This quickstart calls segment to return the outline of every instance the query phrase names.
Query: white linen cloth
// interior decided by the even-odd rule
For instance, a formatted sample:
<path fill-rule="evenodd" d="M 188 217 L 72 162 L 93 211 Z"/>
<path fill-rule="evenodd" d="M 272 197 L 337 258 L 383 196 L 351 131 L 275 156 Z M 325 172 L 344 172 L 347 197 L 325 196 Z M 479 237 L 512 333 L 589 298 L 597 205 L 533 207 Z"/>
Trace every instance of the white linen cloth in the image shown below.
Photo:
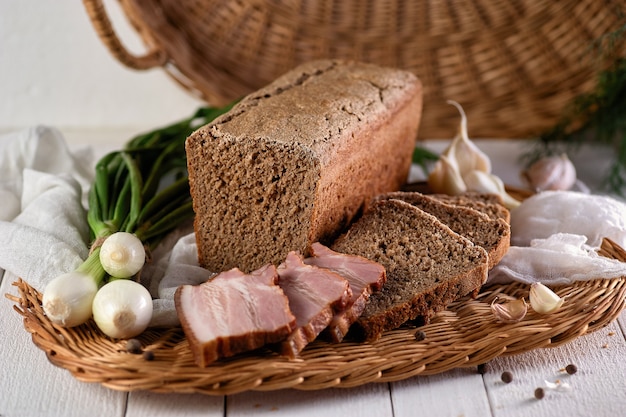
<path fill-rule="evenodd" d="M 88 256 L 89 230 L 86 214 L 86 198 L 93 176 L 95 162 L 92 153 L 87 149 L 70 152 L 60 132 L 54 128 L 38 126 L 33 128 L 0 136 L 0 244 L 0 268 L 22 278 L 37 290 L 42 291 L 50 280 L 59 275 L 73 270 Z M 172 326 L 178 324 L 173 297 L 176 286 L 186 283 L 197 284 L 207 280 L 213 274 L 198 266 L 194 237 L 189 226 L 181 228 L 166 238 L 152 254 L 152 261 L 142 270 L 141 281 L 150 291 L 153 298 L 154 311 L 151 326 Z M 169 262 L 170 256 L 176 262 Z"/>
<path fill-rule="evenodd" d="M 92 167 L 93 156 L 89 148 L 85 148 L 78 152 L 72 154 L 68 149 L 64 139 L 60 132 L 53 128 L 42 126 L 37 126 L 32 128 L 0 136 L 0 203 L 0 220 L 11 220 L 21 212 L 20 205 L 23 188 L 23 173 L 25 169 L 31 169 L 52 174 L 68 173 L 77 181 L 85 191 L 84 196 L 86 196 L 86 191 L 93 178 Z"/>

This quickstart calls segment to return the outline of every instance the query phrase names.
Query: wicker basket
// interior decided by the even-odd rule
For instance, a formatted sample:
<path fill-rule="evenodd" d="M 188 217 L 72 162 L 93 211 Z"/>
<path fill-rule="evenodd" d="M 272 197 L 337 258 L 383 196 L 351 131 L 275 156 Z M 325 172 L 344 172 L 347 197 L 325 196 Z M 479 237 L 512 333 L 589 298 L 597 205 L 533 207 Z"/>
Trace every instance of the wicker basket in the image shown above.
<path fill-rule="evenodd" d="M 145 331 L 139 338 L 144 351 L 151 354 L 150 359 L 127 351 L 125 341 L 111 339 L 103 335 L 92 320 L 82 326 L 66 329 L 50 323 L 41 306 L 41 294 L 21 280 L 15 283 L 19 296 L 8 296 L 16 303 L 15 310 L 23 316 L 25 329 L 32 335 L 33 342 L 44 351 L 52 363 L 69 371 L 77 380 L 99 383 L 111 389 L 123 391 L 146 390 L 165 393 L 198 393 L 214 395 L 230 394 L 251 390 L 263 391 L 284 389 L 317 390 L 333 387 L 353 387 L 369 383 L 399 381 L 413 376 L 437 374 L 455 368 L 481 365 L 498 356 L 517 354 L 538 348 L 559 346 L 580 336 L 603 328 L 617 318 L 626 305 L 626 277 L 577 282 L 573 285 L 556 288 L 557 293 L 568 300 L 556 313 L 540 315 L 531 310 L 521 322 L 505 324 L 496 321 L 490 307 L 494 300 L 528 298 L 529 286 L 518 283 L 483 288 L 476 299 L 467 297 L 453 303 L 434 317 L 429 324 L 419 328 L 427 337 L 416 338 L 416 329 L 409 326 L 385 333 L 380 340 L 372 343 L 345 342 L 334 344 L 317 340 L 306 347 L 297 360 L 291 360 L 264 349 L 217 361 L 206 368 L 197 368 L 181 328 Z M 626 262 L 626 252 L 611 241 L 605 239 L 601 254 Z"/>
<path fill-rule="evenodd" d="M 409 69 L 418 75 L 424 84 L 425 106 L 419 134 L 421 138 L 448 138 L 455 134 L 459 113 L 445 102 L 451 98 L 462 104 L 468 113 L 470 135 L 474 137 L 533 137 L 555 123 L 575 95 L 593 90 L 597 72 L 611 61 L 593 58 L 592 43 L 625 23 L 623 0 L 500 0 L 488 1 L 466 0 L 437 1 L 379 0 L 120 0 L 123 9 L 150 51 L 143 56 L 131 55 L 116 35 L 100 0 L 84 0 L 88 14 L 98 34 L 115 58 L 129 67 L 139 69 L 162 67 L 182 85 L 214 105 L 220 105 L 260 88 L 299 63 L 323 57 L 349 58 Z"/>

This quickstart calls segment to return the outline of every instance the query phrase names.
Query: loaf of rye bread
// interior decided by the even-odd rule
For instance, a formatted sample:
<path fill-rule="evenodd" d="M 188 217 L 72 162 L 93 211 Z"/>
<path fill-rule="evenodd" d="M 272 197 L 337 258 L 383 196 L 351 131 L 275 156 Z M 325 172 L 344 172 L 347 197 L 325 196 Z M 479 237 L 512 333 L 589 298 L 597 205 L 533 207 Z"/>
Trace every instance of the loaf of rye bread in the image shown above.
<path fill-rule="evenodd" d="M 349 61 L 325 60 L 307 63 L 289 72 L 266 87 L 246 97 L 229 112 L 191 134 L 186 143 L 190 187 L 195 213 L 195 229 L 200 265 L 216 272 L 236 267 L 244 271 L 252 271 L 269 262 L 279 264 L 290 251 L 298 251 L 308 257 L 313 242 L 330 243 L 375 195 L 399 189 L 407 178 L 421 114 L 422 88 L 418 79 L 409 72 Z"/>
<path fill-rule="evenodd" d="M 357 222 L 332 245 L 332 249 L 339 252 L 362 256 L 382 264 L 386 268 L 387 280 L 381 291 L 372 294 L 363 313 L 352 326 L 349 334 L 360 340 L 373 341 L 379 338 L 383 332 L 397 328 L 409 320 L 422 319 L 426 321 L 437 312 L 445 308 L 449 303 L 469 294 L 475 295 L 487 278 L 488 266 L 488 256 L 484 249 L 453 231 L 434 216 L 406 202 L 394 199 L 376 200 Z"/>
<path fill-rule="evenodd" d="M 436 198 L 416 192 L 407 192 L 400 191 L 383 194 L 376 199 L 395 199 L 407 202 L 434 216 L 457 233 L 467 238 L 475 244 L 484 248 L 487 252 L 489 259 L 489 269 L 497 265 L 509 249 L 511 232 L 510 225 L 502 218 L 494 219 L 479 211 L 469 205 L 457 204 L 459 205 L 450 204 Z M 482 204 L 476 200 L 470 200 Z"/>

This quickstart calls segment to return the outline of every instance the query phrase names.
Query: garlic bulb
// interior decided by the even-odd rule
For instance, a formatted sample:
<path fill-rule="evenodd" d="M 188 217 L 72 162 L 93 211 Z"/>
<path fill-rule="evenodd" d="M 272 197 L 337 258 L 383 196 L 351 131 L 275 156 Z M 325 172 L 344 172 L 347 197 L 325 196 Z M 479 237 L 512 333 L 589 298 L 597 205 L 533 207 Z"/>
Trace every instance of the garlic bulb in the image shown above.
<path fill-rule="evenodd" d="M 559 309 L 565 300 L 560 297 L 550 289 L 541 283 L 536 282 L 531 285 L 529 297 L 530 303 L 534 311 L 540 314 L 549 314 Z"/>
<path fill-rule="evenodd" d="M 467 117 L 461 105 L 455 101 L 449 100 L 447 103 L 455 106 L 461 114 L 461 122 L 459 132 L 452 143 L 444 153 L 448 158 L 456 160 L 460 174 L 463 175 L 470 171 L 477 170 L 487 173 L 491 172 L 491 162 L 488 156 L 483 152 L 469 139 L 467 131 Z"/>
<path fill-rule="evenodd" d="M 441 155 L 434 168 L 428 178 L 428 184 L 432 192 L 453 195 L 461 194 L 467 190 L 464 182 L 459 172 L 458 166 L 455 160 L 449 158 L 445 155 Z"/>
<path fill-rule="evenodd" d="M 444 150 L 428 178 L 428 184 L 432 192 L 453 195 L 457 195 L 469 191 L 497 194 L 501 196 L 506 207 L 510 209 L 517 207 L 520 203 L 508 194 L 501 179 L 491 173 L 491 162 L 488 156 L 479 149 L 469 138 L 467 132 L 467 118 L 462 107 L 456 101 L 447 101 L 458 109 L 461 115 L 461 123 L 459 132 L 448 147 Z"/>
<path fill-rule="evenodd" d="M 528 306 L 524 298 L 499 304 L 495 304 L 496 298 L 491 304 L 491 309 L 498 322 L 507 323 L 516 323 L 522 320 L 526 315 Z"/>
<path fill-rule="evenodd" d="M 575 167 L 566 154 L 561 154 L 563 155 L 546 157 L 538 160 L 527 169 L 521 172 L 522 179 L 535 191 L 539 192 L 547 190 L 568 190 L 572 188 L 577 180 Z"/>

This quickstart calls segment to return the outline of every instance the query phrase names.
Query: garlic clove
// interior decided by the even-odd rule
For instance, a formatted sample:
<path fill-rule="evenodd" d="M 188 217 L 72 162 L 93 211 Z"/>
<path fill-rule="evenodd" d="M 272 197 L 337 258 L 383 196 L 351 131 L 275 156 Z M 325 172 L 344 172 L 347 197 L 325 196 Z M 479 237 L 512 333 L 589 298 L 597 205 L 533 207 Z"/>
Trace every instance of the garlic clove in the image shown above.
<path fill-rule="evenodd" d="M 496 298 L 491 304 L 491 309 L 497 321 L 504 323 L 516 323 L 522 320 L 526 316 L 528 305 L 523 298 L 517 300 L 505 302 L 505 303 L 496 304 Z"/>
<path fill-rule="evenodd" d="M 567 382 L 559 380 L 554 381 L 556 382 L 552 382 L 545 380 L 544 381 L 546 388 L 550 389 L 551 390 L 567 392 L 572 390 L 572 389 L 571 385 Z"/>
<path fill-rule="evenodd" d="M 564 299 L 560 297 L 554 292 L 543 284 L 537 282 L 532 284 L 530 289 L 529 300 L 533 310 L 540 314 L 548 314 L 556 311 L 562 306 Z"/>
<path fill-rule="evenodd" d="M 448 104 L 454 105 L 458 110 L 461 115 L 461 122 L 459 131 L 446 151 L 444 151 L 444 155 L 456 160 L 461 176 L 470 171 L 477 170 L 487 173 L 491 173 L 491 162 L 488 156 L 483 152 L 469 139 L 467 131 L 467 117 L 461 105 L 455 101 L 449 100 Z"/>
<path fill-rule="evenodd" d="M 459 172 L 455 161 L 444 155 L 441 155 L 433 170 L 430 174 L 427 181 L 432 192 L 437 193 L 441 193 L 451 195 L 459 195 L 467 190 L 466 186 Z"/>
<path fill-rule="evenodd" d="M 572 188 L 577 180 L 575 167 L 566 154 L 561 154 L 563 155 L 546 157 L 538 160 L 527 169 L 521 172 L 522 179 L 527 183 L 529 187 L 537 192 L 548 190 L 568 190 Z"/>
<path fill-rule="evenodd" d="M 467 190 L 482 193 L 489 193 L 501 195 L 504 204 L 507 208 L 512 209 L 518 207 L 521 203 L 521 202 L 513 198 L 506 192 L 505 187 L 501 179 L 494 175 L 480 171 L 475 170 L 469 172 L 462 177 L 467 188 Z"/>

